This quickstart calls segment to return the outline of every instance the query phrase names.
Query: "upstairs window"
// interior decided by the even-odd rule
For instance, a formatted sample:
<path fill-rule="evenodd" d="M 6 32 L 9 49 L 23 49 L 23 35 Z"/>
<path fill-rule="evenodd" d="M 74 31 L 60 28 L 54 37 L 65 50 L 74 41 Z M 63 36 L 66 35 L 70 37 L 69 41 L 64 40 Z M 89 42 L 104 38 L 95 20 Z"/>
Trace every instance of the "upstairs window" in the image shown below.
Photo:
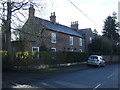
<path fill-rule="evenodd" d="M 69 41 L 70 45 L 73 45 L 73 37 L 70 36 L 70 40 Z"/>
<path fill-rule="evenodd" d="M 52 33 L 51 36 L 51 43 L 56 43 L 56 33 Z"/>
<path fill-rule="evenodd" d="M 92 43 L 92 37 L 89 37 L 89 43 Z"/>
<path fill-rule="evenodd" d="M 82 38 L 79 38 L 79 46 L 83 46 L 83 42 Z"/>
<path fill-rule="evenodd" d="M 32 47 L 32 52 L 39 52 L 39 47 Z"/>

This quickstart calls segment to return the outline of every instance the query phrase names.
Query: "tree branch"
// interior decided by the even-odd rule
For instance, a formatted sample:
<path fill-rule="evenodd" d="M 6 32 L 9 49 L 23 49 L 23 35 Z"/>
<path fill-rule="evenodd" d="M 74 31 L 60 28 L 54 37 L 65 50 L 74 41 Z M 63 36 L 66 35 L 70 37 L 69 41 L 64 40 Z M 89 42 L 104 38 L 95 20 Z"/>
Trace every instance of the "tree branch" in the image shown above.
<path fill-rule="evenodd" d="M 14 12 L 17 10 L 20 10 L 23 6 L 28 4 L 30 2 L 25 2 L 27 3 L 22 3 L 22 5 L 19 5 L 21 6 L 15 9 L 11 11 Z"/>

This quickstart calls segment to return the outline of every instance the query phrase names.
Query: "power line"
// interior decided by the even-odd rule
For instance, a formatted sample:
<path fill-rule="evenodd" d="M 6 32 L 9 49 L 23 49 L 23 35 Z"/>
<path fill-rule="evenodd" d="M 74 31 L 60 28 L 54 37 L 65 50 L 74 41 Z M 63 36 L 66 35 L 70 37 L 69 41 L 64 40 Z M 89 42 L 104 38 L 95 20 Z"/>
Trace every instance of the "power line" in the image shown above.
<path fill-rule="evenodd" d="M 81 10 L 70 0 L 67 0 L 79 11 L 92 22 L 98 26 L 101 27 L 95 22 L 87 15 Z"/>

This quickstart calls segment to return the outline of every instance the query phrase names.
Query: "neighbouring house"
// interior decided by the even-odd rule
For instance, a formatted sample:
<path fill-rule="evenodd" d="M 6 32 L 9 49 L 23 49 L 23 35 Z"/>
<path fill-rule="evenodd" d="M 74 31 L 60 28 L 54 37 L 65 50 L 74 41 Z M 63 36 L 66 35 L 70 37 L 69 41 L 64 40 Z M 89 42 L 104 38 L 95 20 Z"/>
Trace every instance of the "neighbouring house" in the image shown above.
<path fill-rule="evenodd" d="M 92 28 L 87 28 L 85 29 L 79 29 L 79 32 L 84 38 L 85 51 L 86 52 L 88 52 L 89 48 L 88 49 L 89 44 L 91 44 L 94 37 L 94 35 L 91 29 Z"/>
<path fill-rule="evenodd" d="M 56 17 L 55 12 L 51 13 L 50 20 L 50 21 L 40 18 L 34 16 L 35 10 L 33 6 L 32 4 L 29 9 L 29 17 L 28 19 L 22 28 L 20 32 L 20 41 L 16 41 L 12 42 L 13 50 L 16 51 L 37 51 L 35 52 L 44 51 L 62 51 L 79 52 L 83 52 L 87 51 L 87 43 L 89 43 L 88 38 L 89 38 L 91 44 L 92 38 L 91 33 L 89 36 L 89 32 L 92 33 L 91 30 L 88 29 L 84 30 L 79 30 L 78 25 L 79 27 L 79 25 L 77 21 L 71 23 L 71 27 L 70 27 L 63 25 L 57 23 L 56 21 Z M 83 32 L 87 30 L 89 31 L 85 33 Z"/>

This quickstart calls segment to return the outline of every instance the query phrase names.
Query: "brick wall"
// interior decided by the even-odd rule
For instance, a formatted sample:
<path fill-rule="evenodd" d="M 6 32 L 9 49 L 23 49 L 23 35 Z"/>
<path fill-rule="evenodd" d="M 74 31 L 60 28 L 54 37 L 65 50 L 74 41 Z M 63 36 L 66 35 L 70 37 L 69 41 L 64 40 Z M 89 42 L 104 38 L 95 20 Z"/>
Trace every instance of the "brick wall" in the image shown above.
<path fill-rule="evenodd" d="M 88 46 L 90 43 L 89 37 L 90 38 L 91 36 L 93 40 L 94 36 L 91 30 L 90 30 L 85 34 L 84 38 L 85 36 L 85 51 L 88 51 Z"/>
<path fill-rule="evenodd" d="M 49 50 L 52 48 L 56 48 L 57 51 L 70 51 L 70 49 L 73 49 L 75 53 L 76 52 L 80 52 L 80 48 L 83 52 L 84 50 L 84 39 L 83 42 L 83 46 L 80 46 L 79 43 L 79 38 L 81 37 L 72 36 L 73 38 L 73 45 L 70 45 L 69 41 L 69 37 L 72 35 L 68 35 L 63 33 L 55 32 L 56 34 L 56 43 L 51 43 L 51 36 L 52 32 L 53 32 L 55 31 L 46 30 L 45 32 L 44 30 L 44 35 L 46 36 L 42 36 L 46 38 L 43 38 L 42 43 L 39 39 L 38 41 L 39 38 L 33 41 L 28 40 L 30 41 L 25 41 L 13 42 L 12 45 L 16 51 L 20 51 L 18 50 L 23 51 L 32 51 L 32 47 L 40 47 L 44 42 L 44 46 L 45 44 L 46 46 Z"/>
<path fill-rule="evenodd" d="M 46 34 L 49 35 L 49 39 L 46 44 L 46 45 L 49 49 L 52 48 L 56 48 L 57 51 L 70 51 L 70 49 L 74 49 L 75 52 L 80 52 L 80 48 L 81 49 L 84 51 L 84 39 L 83 42 L 83 46 L 81 46 L 83 47 L 79 46 L 79 38 L 81 37 L 72 36 L 73 38 L 73 45 L 70 45 L 69 42 L 69 37 L 72 35 L 68 35 L 63 33 L 55 32 L 56 33 L 56 43 L 51 43 L 51 36 L 52 32 L 53 32 L 55 31 L 48 31 L 46 32 L 50 34 Z"/>

